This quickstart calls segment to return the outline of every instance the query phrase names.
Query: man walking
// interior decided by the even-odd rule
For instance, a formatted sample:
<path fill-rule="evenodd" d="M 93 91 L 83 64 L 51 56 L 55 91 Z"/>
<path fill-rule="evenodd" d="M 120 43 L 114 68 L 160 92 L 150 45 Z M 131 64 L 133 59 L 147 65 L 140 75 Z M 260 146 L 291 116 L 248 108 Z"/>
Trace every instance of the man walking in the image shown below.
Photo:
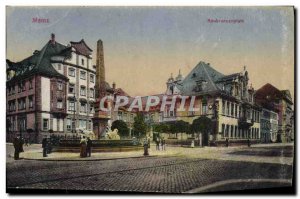
<path fill-rule="evenodd" d="M 160 140 L 158 136 L 156 139 L 156 150 L 160 150 L 159 149 Z"/>
<path fill-rule="evenodd" d="M 48 141 L 46 137 L 44 137 L 42 141 L 43 155 L 43 157 L 47 157 L 48 143 Z"/>
<path fill-rule="evenodd" d="M 87 149 L 87 142 L 85 138 L 85 137 L 84 135 L 80 142 L 80 157 L 84 158 L 85 157 L 88 155 L 86 153 L 88 152 L 86 151 Z"/>
<path fill-rule="evenodd" d="M 149 149 L 150 147 L 150 143 L 151 139 L 149 135 L 147 138 L 148 146 Z"/>
<path fill-rule="evenodd" d="M 17 136 L 16 138 L 15 136 L 13 143 L 15 151 L 14 154 L 14 159 L 17 160 L 19 159 L 20 149 L 20 144 L 21 142 L 19 136 Z"/>
<path fill-rule="evenodd" d="M 161 141 L 162 150 L 166 150 L 165 147 L 165 141 L 164 136 Z"/>
<path fill-rule="evenodd" d="M 92 141 L 88 136 L 87 141 L 87 156 L 90 157 L 91 157 L 91 149 L 92 145 Z"/>

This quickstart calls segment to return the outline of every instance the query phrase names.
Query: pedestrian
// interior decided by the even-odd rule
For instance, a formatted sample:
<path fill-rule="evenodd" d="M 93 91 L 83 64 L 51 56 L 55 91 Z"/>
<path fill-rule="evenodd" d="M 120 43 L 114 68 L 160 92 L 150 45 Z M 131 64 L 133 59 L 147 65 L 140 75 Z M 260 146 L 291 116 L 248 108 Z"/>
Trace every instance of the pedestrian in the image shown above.
<path fill-rule="evenodd" d="M 87 141 L 87 156 L 90 157 L 91 157 L 91 149 L 92 145 L 92 141 L 88 136 Z"/>
<path fill-rule="evenodd" d="M 147 138 L 148 146 L 149 149 L 150 147 L 150 139 L 151 139 L 149 135 Z"/>
<path fill-rule="evenodd" d="M 47 139 L 47 154 L 50 154 L 52 151 L 52 145 L 51 138 L 49 139 Z"/>
<path fill-rule="evenodd" d="M 165 146 L 166 148 L 165 144 L 166 145 L 164 137 L 162 139 L 162 150 L 166 150 Z"/>
<path fill-rule="evenodd" d="M 251 143 L 250 139 L 247 140 L 248 146 L 249 147 L 251 147 Z"/>
<path fill-rule="evenodd" d="M 14 138 L 13 143 L 15 151 L 14 154 L 14 159 L 17 160 L 19 159 L 20 149 L 20 140 L 19 136 L 18 136 Z"/>
<path fill-rule="evenodd" d="M 86 141 L 86 140 L 84 135 L 80 142 L 80 157 L 86 157 L 87 142 Z"/>
<path fill-rule="evenodd" d="M 159 142 L 159 137 L 157 137 L 156 140 L 156 150 L 159 150 L 159 146 L 160 140 Z"/>
<path fill-rule="evenodd" d="M 23 146 L 24 144 L 24 138 L 22 137 L 21 136 L 19 140 L 21 141 L 19 141 L 20 153 L 23 152 L 24 152 Z"/>
<path fill-rule="evenodd" d="M 229 140 L 230 139 L 226 138 L 226 147 L 229 147 Z"/>
<path fill-rule="evenodd" d="M 44 137 L 42 141 L 43 155 L 43 157 L 47 157 L 48 146 L 48 142 L 46 137 Z"/>
<path fill-rule="evenodd" d="M 26 138 L 25 141 L 25 146 L 28 146 L 28 138 Z"/>
<path fill-rule="evenodd" d="M 148 148 L 148 143 L 147 138 L 144 138 L 144 144 L 143 142 L 144 150 L 144 156 L 148 156 L 149 155 Z"/>

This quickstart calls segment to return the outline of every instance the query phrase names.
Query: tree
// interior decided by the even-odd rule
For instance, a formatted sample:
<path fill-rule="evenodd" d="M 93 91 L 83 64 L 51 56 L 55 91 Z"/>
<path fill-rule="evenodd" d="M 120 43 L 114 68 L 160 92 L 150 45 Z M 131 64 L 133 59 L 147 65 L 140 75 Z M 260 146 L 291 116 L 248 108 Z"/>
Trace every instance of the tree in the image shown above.
<path fill-rule="evenodd" d="M 118 133 L 121 137 L 125 137 L 129 136 L 129 129 L 126 123 L 122 120 L 115 120 L 112 124 L 111 128 L 112 132 L 114 129 L 118 129 Z"/>
<path fill-rule="evenodd" d="M 189 132 L 189 123 L 182 120 L 178 120 L 180 121 L 176 121 L 170 124 L 170 130 L 172 134 L 173 132 L 176 136 L 177 138 L 177 133 Z"/>
<path fill-rule="evenodd" d="M 160 124 L 156 124 L 153 126 L 153 130 L 156 132 L 163 133 L 169 132 L 169 125 L 165 123 L 158 123 Z"/>
<path fill-rule="evenodd" d="M 133 130 L 136 136 L 137 135 L 138 137 L 145 136 L 146 134 L 147 128 L 147 124 L 145 123 L 144 116 L 140 113 L 138 113 L 136 117 L 134 119 Z"/>
<path fill-rule="evenodd" d="M 199 137 L 201 132 L 202 134 L 203 132 L 203 139 L 204 145 L 208 145 L 208 136 L 209 134 L 212 130 L 212 123 L 211 119 L 205 116 L 200 116 L 200 117 L 194 120 L 191 126 L 191 132 L 196 133 L 197 133 Z"/>

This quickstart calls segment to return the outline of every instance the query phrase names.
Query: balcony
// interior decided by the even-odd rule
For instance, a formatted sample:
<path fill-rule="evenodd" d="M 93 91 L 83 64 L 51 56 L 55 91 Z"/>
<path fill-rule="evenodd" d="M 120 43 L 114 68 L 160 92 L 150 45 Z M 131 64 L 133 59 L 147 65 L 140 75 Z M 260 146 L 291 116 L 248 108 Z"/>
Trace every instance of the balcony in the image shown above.
<path fill-rule="evenodd" d="M 239 126 L 246 128 L 248 128 L 252 126 L 253 126 L 254 122 L 253 119 L 250 119 L 246 117 L 240 117 L 238 121 Z"/>
<path fill-rule="evenodd" d="M 96 111 L 94 115 L 94 118 L 103 119 L 111 119 L 111 115 L 109 111 Z"/>

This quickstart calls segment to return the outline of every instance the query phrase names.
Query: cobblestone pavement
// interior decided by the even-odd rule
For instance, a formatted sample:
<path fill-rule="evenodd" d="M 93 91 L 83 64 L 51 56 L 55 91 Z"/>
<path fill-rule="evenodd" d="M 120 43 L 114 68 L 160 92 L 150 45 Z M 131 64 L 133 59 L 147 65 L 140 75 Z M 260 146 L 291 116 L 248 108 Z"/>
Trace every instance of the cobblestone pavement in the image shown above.
<path fill-rule="evenodd" d="M 7 161 L 7 188 L 26 188 L 74 190 L 120 191 L 137 192 L 152 192 L 175 193 L 181 193 L 217 182 L 225 180 L 234 179 L 291 179 L 293 170 L 292 165 L 251 162 L 224 160 L 219 160 L 179 156 L 177 157 L 146 157 L 110 160 L 88 161 L 41 161 L 29 160 Z M 278 146 L 269 150 L 282 150 Z M 254 151 L 249 149 L 250 155 Z M 256 156 L 266 154 L 257 153 Z M 292 150 L 291 146 L 290 148 L 285 150 Z M 279 154 L 275 152 L 271 155 Z M 268 150 L 264 147 L 264 151 Z M 242 150 L 247 152 L 247 149 Z"/>

